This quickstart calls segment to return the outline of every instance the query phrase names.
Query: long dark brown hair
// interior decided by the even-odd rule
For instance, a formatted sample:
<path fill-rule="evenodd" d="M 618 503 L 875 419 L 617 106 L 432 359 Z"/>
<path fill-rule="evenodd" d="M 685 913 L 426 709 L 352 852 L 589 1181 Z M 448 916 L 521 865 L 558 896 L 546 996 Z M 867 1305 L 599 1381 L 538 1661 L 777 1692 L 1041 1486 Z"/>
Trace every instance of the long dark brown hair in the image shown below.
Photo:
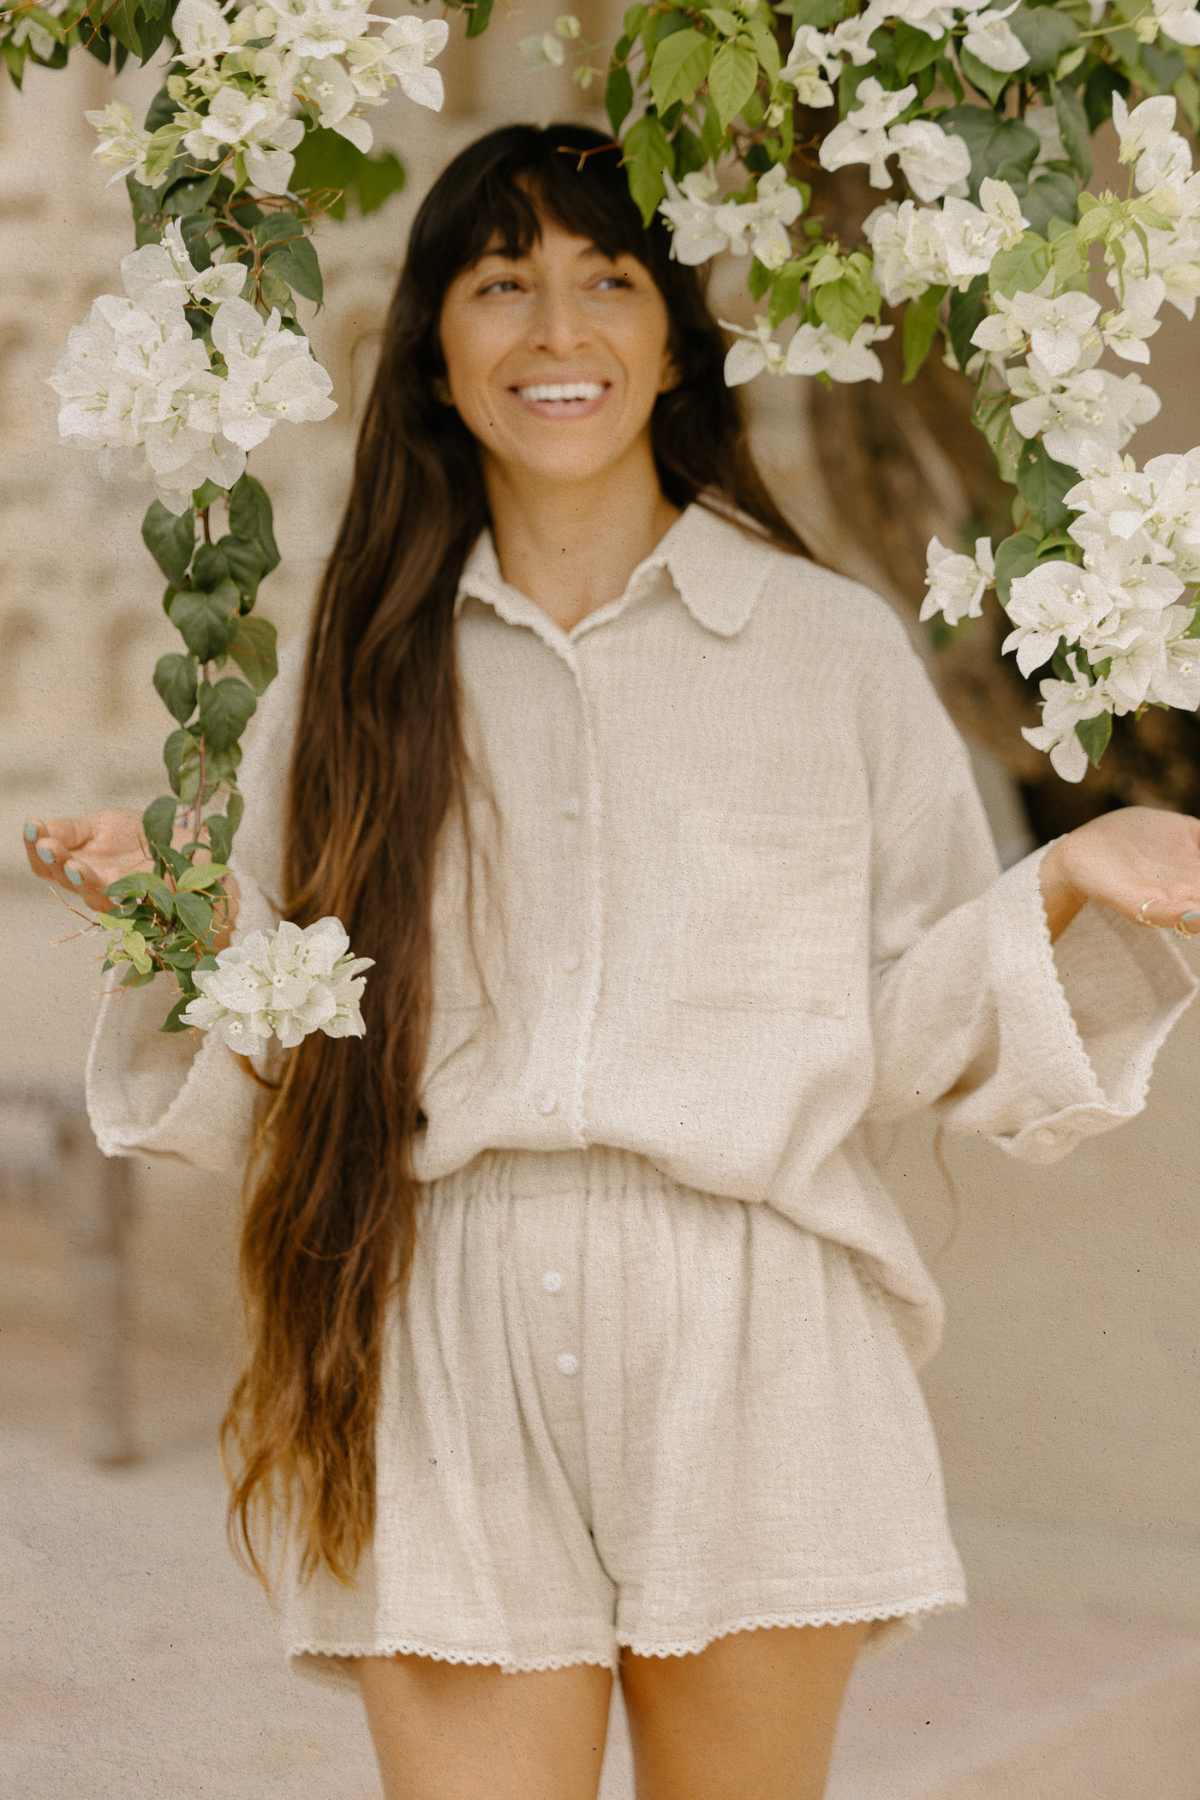
<path fill-rule="evenodd" d="M 220 1426 L 220 1453 L 231 1491 L 226 1530 L 270 1595 L 249 1522 L 254 1504 L 274 1519 L 278 1478 L 289 1526 L 296 1511 L 302 1536 L 301 1580 L 323 1565 L 347 1586 L 375 1525 L 375 1422 L 384 1306 L 407 1285 L 422 1194 L 411 1160 L 431 1010 L 431 895 L 439 830 L 452 803 L 466 827 L 465 784 L 471 759 L 462 725 L 453 607 L 464 558 L 490 518 L 477 441 L 433 386 L 445 372 L 437 325 L 448 284 L 500 233 L 506 255 L 524 255 L 540 236 L 539 213 L 612 255 L 629 252 L 649 270 L 665 300 L 679 384 L 657 398 L 650 421 L 654 462 L 662 492 L 680 510 L 705 495 L 748 516 L 778 548 L 811 555 L 770 497 L 751 455 L 738 393 L 723 381 L 726 342 L 707 305 L 700 270 L 670 257 L 670 231 L 658 214 L 644 228 L 616 143 L 584 125 L 502 126 L 461 149 L 433 184 L 414 218 L 359 436 L 348 500 L 318 591 L 307 648 L 283 810 L 280 915 L 304 926 L 328 914 L 343 921 L 355 953 L 375 958 L 361 1001 L 365 1038 L 336 1040 L 314 1031 L 283 1057 L 279 1081 L 266 1080 L 241 1056 L 238 1065 L 271 1094 L 245 1172 L 239 1275 L 251 1350 Z M 239 1474 L 229 1466 L 231 1440 L 243 1459 Z"/>

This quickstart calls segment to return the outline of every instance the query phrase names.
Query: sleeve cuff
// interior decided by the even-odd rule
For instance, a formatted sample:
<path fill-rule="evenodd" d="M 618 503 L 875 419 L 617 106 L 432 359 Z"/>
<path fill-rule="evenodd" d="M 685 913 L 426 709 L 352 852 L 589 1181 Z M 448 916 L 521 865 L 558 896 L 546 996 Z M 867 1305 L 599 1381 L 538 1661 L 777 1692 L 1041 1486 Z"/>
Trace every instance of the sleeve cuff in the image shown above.
<path fill-rule="evenodd" d="M 1089 901 L 1052 943 L 1039 881 L 1041 861 L 1052 846 L 1047 843 L 1006 870 L 992 887 L 988 937 L 1002 1044 L 1011 1067 L 1020 1071 L 1013 1112 L 1016 1128 L 988 1135 L 1003 1151 L 1031 1163 L 1060 1161 L 1081 1139 L 1103 1132 L 1135 1116 L 1144 1108 L 1152 1069 L 1160 1047 L 1200 987 L 1200 979 L 1166 931 L 1142 927 L 1111 909 Z"/>
<path fill-rule="evenodd" d="M 242 1059 L 210 1031 L 161 1032 L 161 1026 L 178 991 L 171 981 L 157 979 L 137 988 L 121 988 L 122 965 L 107 972 L 85 1066 L 85 1100 L 89 1121 L 99 1149 L 107 1156 L 147 1153 L 190 1164 L 218 1174 L 240 1177 L 251 1142 L 254 1103 L 261 1090 L 236 1063 Z M 253 877 L 241 867 L 235 850 L 229 864 L 239 884 L 239 906 L 231 941 L 240 942 L 254 930 L 272 931 L 278 918 Z M 251 1060 L 260 1073 L 274 1079 L 274 1070 L 267 1065 L 276 1046 L 272 1043 Z"/>

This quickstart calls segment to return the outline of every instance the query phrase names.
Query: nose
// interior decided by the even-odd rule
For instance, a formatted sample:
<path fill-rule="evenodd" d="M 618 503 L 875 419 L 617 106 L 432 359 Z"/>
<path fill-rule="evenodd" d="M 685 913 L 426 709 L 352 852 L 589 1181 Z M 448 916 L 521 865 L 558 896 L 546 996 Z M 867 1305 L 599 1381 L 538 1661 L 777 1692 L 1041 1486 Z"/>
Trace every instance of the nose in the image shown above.
<path fill-rule="evenodd" d="M 588 335 L 585 320 L 573 290 L 543 286 L 537 293 L 529 331 L 530 347 L 543 347 L 559 356 L 569 355 Z"/>

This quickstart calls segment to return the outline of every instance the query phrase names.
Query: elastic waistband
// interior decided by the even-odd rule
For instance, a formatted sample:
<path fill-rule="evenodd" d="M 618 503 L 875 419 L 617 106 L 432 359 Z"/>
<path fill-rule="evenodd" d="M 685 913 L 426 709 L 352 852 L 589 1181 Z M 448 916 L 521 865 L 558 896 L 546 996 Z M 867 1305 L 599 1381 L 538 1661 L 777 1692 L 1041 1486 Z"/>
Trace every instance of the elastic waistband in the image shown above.
<path fill-rule="evenodd" d="M 575 1192 L 599 1186 L 605 1192 L 666 1192 L 680 1186 L 639 1151 L 597 1142 L 583 1147 L 558 1150 L 488 1147 L 463 1166 L 427 1183 L 430 1198 L 460 1196 L 482 1190 L 500 1192 L 519 1197 Z"/>

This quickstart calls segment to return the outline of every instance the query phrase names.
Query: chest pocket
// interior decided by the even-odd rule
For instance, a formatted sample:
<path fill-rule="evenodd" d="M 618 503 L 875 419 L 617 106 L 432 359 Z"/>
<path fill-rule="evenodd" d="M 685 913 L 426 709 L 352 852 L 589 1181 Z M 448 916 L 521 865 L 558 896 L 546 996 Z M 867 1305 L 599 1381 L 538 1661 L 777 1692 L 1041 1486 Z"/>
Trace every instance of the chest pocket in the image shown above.
<path fill-rule="evenodd" d="M 801 813 L 733 811 L 729 808 L 693 807 L 680 814 L 672 892 L 678 911 L 669 954 L 669 995 L 674 1002 L 697 1007 L 801 1010 L 840 1018 L 850 1010 L 856 985 L 867 833 L 863 824 L 852 815 L 813 819 Z"/>

